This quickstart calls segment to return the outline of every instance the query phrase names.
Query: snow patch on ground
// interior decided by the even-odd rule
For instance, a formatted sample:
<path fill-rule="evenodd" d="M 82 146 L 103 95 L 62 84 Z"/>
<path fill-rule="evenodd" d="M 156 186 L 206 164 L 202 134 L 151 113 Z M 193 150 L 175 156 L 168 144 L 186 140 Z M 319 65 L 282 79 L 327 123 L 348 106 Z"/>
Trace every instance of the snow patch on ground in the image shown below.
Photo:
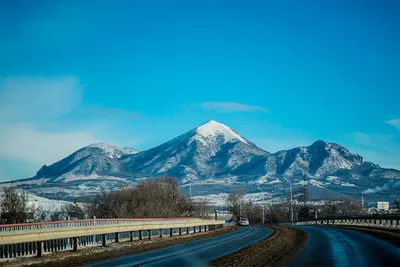
<path fill-rule="evenodd" d="M 278 179 L 273 180 L 266 183 L 268 184 L 275 184 L 280 183 L 282 182 Z"/>
<path fill-rule="evenodd" d="M 111 180 L 127 182 L 128 181 L 124 178 L 111 176 L 100 176 L 94 173 L 95 174 L 85 175 L 79 175 L 71 174 L 67 173 L 67 174 L 61 176 L 56 180 L 63 180 L 63 182 L 79 181 L 86 180 L 102 179 L 103 180 Z"/>
<path fill-rule="evenodd" d="M 324 187 L 324 183 L 320 181 L 314 179 L 310 179 L 309 181 L 309 185 L 310 184 L 314 186 L 321 187 L 321 188 Z"/>
<path fill-rule="evenodd" d="M 40 207 L 41 208 L 45 211 L 53 212 L 56 211 L 61 211 L 62 207 L 68 204 L 74 204 L 71 202 L 49 199 L 37 196 L 32 194 L 28 194 L 28 205 L 33 206 L 36 208 Z"/>
<path fill-rule="evenodd" d="M 354 187 L 355 187 L 355 185 L 347 182 L 346 183 L 342 183 L 341 186 Z"/>
<path fill-rule="evenodd" d="M 249 184 L 262 184 L 266 183 L 269 177 L 269 175 L 265 175 L 260 177 L 255 181 L 250 181 Z"/>
<path fill-rule="evenodd" d="M 23 181 L 17 181 L 5 184 L 6 185 L 0 185 L 0 187 L 5 187 L 3 186 L 10 187 L 10 186 L 12 187 L 20 185 L 38 185 L 44 183 L 45 183 L 50 179 L 48 178 L 41 178 L 39 179 L 35 179 Z"/>
<path fill-rule="evenodd" d="M 329 181 L 339 181 L 339 178 L 336 176 L 328 176 L 326 180 Z"/>
<path fill-rule="evenodd" d="M 40 208 L 44 211 L 53 212 L 57 211 L 61 211 L 61 208 L 65 205 L 70 204 L 74 204 L 71 202 L 59 200 L 55 200 L 42 197 L 36 195 L 25 191 L 25 195 L 27 202 L 28 206 L 30 206 L 36 208 Z M 16 191 L 19 195 L 23 195 L 24 191 L 21 189 L 16 189 Z M 0 197 L 3 197 L 3 192 L 0 192 Z"/>

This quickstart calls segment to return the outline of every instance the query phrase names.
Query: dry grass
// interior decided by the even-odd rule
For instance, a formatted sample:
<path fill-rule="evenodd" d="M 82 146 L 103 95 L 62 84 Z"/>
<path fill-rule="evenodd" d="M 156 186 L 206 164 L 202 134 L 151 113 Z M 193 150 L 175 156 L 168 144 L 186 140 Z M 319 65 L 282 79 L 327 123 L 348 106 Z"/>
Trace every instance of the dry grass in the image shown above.
<path fill-rule="evenodd" d="M 211 262 L 212 266 L 218 267 L 239 266 L 282 266 L 288 262 L 295 254 L 295 253 L 301 249 L 307 240 L 307 234 L 301 230 L 276 226 L 272 226 L 274 233 L 265 239 L 239 251 L 226 256 Z"/>

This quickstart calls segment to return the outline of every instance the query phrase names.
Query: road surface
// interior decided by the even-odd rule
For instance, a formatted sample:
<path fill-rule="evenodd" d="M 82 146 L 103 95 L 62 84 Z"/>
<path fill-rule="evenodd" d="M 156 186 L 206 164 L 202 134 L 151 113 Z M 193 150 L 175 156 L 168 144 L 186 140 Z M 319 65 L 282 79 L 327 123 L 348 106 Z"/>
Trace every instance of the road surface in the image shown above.
<path fill-rule="evenodd" d="M 169 247 L 135 255 L 125 256 L 115 259 L 101 262 L 86 266 L 133 266 L 137 265 L 144 266 L 203 266 L 208 262 L 243 248 L 249 245 L 264 239 L 272 233 L 271 229 L 264 227 L 251 227 L 242 227 L 237 231 L 210 238 L 203 239 Z"/>
<path fill-rule="evenodd" d="M 357 231 L 325 226 L 299 226 L 295 228 L 303 230 L 308 233 L 308 240 L 304 247 L 291 261 L 287 266 L 400 266 L 400 248 L 389 243 L 375 238 L 369 235 Z"/>

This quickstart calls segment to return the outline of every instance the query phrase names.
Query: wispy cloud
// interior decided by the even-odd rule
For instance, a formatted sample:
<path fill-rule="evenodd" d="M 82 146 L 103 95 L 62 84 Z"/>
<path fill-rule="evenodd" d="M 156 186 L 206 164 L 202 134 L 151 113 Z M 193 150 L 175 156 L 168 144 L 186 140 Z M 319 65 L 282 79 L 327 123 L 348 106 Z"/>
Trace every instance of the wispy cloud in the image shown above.
<path fill-rule="evenodd" d="M 200 106 L 206 109 L 212 109 L 224 112 L 241 112 L 258 111 L 266 113 L 270 113 L 268 109 L 261 106 L 242 104 L 244 103 L 232 102 L 204 102 L 200 104 Z"/>
<path fill-rule="evenodd" d="M 0 121 L 19 122 L 27 122 L 50 119 L 70 111 L 78 105 L 81 100 L 83 86 L 75 76 L 64 76 L 62 77 L 9 77 L 0 79 Z"/>
<path fill-rule="evenodd" d="M 64 157 L 79 148 L 99 140 L 86 128 L 80 127 L 68 127 L 61 118 L 75 109 L 80 105 L 83 90 L 83 86 L 75 76 L 63 76 L 61 77 L 15 77 L 1 78 L 0 83 L 0 160 L 0 165 L 7 164 L 4 162 L 15 161 L 20 162 L 20 169 L 28 168 L 27 172 L 25 177 L 33 175 L 37 168 L 44 164 L 50 164 Z M 22 178 L 24 177 L 15 177 L 3 171 L 1 179 Z"/>
<path fill-rule="evenodd" d="M 44 164 L 48 165 L 63 158 L 78 149 L 89 144 L 100 141 L 88 132 L 78 130 L 62 131 L 63 132 L 39 129 L 31 124 L 17 124 L 8 126 L 4 125 L 0 125 L 1 130 L 0 137 L 0 157 L 18 160 L 25 162 L 34 166 L 40 166 Z"/>
<path fill-rule="evenodd" d="M 0 169 L 1 173 L 0 180 L 20 178 L 31 176 L 44 164 L 50 164 L 63 158 L 81 147 L 100 141 L 108 141 L 114 144 L 123 146 L 137 144 L 141 139 L 134 135 L 117 126 L 139 118 L 139 113 L 126 109 L 93 106 L 85 107 L 82 103 L 84 87 L 76 76 L 71 76 L 47 77 L 12 77 L 0 78 Z M 24 173 L 23 177 L 12 176 L 15 171 L 8 172 L 11 168 L 6 168 L 7 162 L 13 162 L 25 171 L 18 174 Z"/>
<path fill-rule="evenodd" d="M 400 119 L 394 119 L 386 121 L 386 123 L 394 127 L 398 130 L 400 130 Z"/>

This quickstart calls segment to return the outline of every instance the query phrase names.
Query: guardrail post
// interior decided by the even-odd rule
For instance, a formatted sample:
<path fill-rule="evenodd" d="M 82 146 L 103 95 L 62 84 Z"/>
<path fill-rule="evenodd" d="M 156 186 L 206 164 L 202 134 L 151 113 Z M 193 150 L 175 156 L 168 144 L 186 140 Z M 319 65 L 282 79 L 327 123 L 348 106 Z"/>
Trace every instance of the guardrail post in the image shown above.
<path fill-rule="evenodd" d="M 96 235 L 93 235 L 93 244 L 97 243 L 96 242 Z M 96 225 L 96 221 L 94 220 L 96 220 L 96 216 L 93 216 L 93 225 Z"/>
<path fill-rule="evenodd" d="M 151 230 L 148 230 L 148 239 L 151 240 Z"/>
<path fill-rule="evenodd" d="M 129 234 L 129 239 L 131 243 L 133 240 L 133 231 L 130 231 Z"/>
<path fill-rule="evenodd" d="M 143 239 L 142 230 L 139 230 L 138 232 L 139 236 L 139 240 L 142 240 Z"/>
<path fill-rule="evenodd" d="M 189 227 L 186 228 L 186 233 L 189 234 Z"/>
<path fill-rule="evenodd" d="M 199 232 L 202 232 L 202 226 L 199 226 Z"/>
<path fill-rule="evenodd" d="M 182 235 L 182 228 L 179 228 L 179 235 Z"/>
<path fill-rule="evenodd" d="M 194 232 L 192 233 L 196 233 L 196 226 L 193 227 Z"/>
<path fill-rule="evenodd" d="M 173 235 L 173 230 L 174 229 L 170 228 L 170 237 L 174 236 Z"/>
<path fill-rule="evenodd" d="M 118 233 L 115 233 L 115 243 L 118 243 L 119 241 L 120 233 L 116 232 Z"/>
<path fill-rule="evenodd" d="M 12 258 L 16 256 L 15 249 L 15 245 L 13 244 L 11 245 L 10 246 L 10 252 L 11 258 Z"/>
<path fill-rule="evenodd" d="M 42 257 L 44 252 L 44 242 L 42 241 L 38 241 L 37 244 L 37 257 Z"/>
<path fill-rule="evenodd" d="M 106 245 L 106 234 L 102 234 L 102 246 L 105 247 Z"/>
<path fill-rule="evenodd" d="M 78 249 L 78 238 L 77 237 L 73 237 L 73 250 L 75 253 Z"/>
<path fill-rule="evenodd" d="M 163 231 L 161 228 L 159 231 L 159 237 L 162 238 L 163 238 Z"/>

